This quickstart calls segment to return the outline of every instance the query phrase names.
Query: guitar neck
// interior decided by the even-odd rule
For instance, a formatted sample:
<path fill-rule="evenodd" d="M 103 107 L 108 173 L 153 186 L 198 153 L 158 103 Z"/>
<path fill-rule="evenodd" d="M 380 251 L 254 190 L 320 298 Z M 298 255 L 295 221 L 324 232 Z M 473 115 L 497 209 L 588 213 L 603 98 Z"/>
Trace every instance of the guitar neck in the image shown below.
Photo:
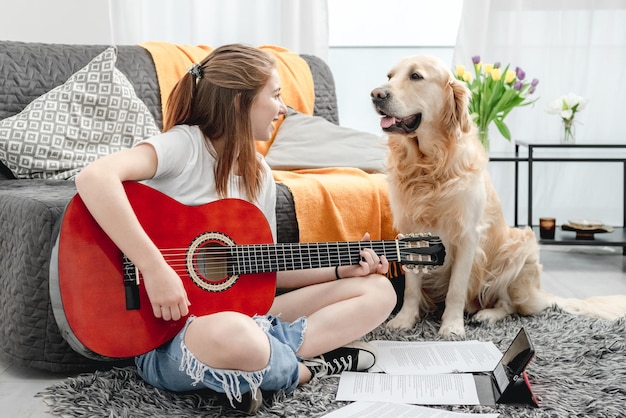
<path fill-rule="evenodd" d="M 227 247 L 229 253 L 227 267 L 229 274 L 247 274 L 306 269 L 344 265 L 357 265 L 361 259 L 360 252 L 365 248 L 371 248 L 379 255 L 383 255 L 390 261 L 400 261 L 399 242 L 395 240 L 384 241 L 329 242 L 315 243 L 290 243 L 246 245 Z"/>

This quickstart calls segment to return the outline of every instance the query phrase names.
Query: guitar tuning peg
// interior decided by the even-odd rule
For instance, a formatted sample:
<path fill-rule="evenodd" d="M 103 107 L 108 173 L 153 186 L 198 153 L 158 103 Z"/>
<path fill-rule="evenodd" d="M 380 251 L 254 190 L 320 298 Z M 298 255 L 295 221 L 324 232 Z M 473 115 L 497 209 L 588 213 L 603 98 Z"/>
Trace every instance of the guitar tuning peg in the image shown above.
<path fill-rule="evenodd" d="M 407 269 L 412 271 L 416 274 L 420 273 L 420 272 L 425 274 L 429 273 L 431 269 L 435 269 L 436 267 L 437 266 L 419 265 L 410 265 L 408 266 L 403 266 L 404 269 Z"/>
<path fill-rule="evenodd" d="M 404 266 L 405 268 L 410 270 L 414 273 L 417 274 L 421 272 L 425 273 L 427 272 L 427 268 L 426 266 L 414 265 L 410 265 L 408 266 Z"/>

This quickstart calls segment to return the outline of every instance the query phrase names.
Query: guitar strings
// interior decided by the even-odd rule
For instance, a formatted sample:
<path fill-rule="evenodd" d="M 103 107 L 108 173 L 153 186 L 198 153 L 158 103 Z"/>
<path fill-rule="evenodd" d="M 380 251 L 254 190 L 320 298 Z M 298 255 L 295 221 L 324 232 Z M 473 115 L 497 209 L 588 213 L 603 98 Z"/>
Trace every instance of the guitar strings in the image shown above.
<path fill-rule="evenodd" d="M 225 265 L 232 265 L 244 270 L 257 270 L 257 267 L 261 267 L 259 271 L 273 271 L 310 268 L 314 266 L 326 267 L 343 264 L 345 259 L 349 259 L 348 264 L 353 264 L 361 258 L 357 256 L 328 255 L 312 254 L 299 254 L 292 257 L 278 256 L 274 254 L 255 252 L 251 254 L 235 254 L 223 249 L 201 249 L 194 254 L 192 258 L 194 264 L 201 263 L 203 271 L 212 272 L 222 271 Z M 183 251 L 170 250 L 162 252 L 164 257 L 170 266 L 175 269 L 187 270 L 188 262 L 188 254 Z M 264 269 L 265 265 L 269 268 Z"/>
<path fill-rule="evenodd" d="M 346 263 L 345 257 L 340 254 L 329 254 L 333 250 L 351 249 L 358 252 L 363 248 L 378 248 L 377 252 L 387 256 L 388 251 L 395 256 L 397 252 L 396 241 L 379 242 L 363 241 L 355 242 L 303 243 L 257 244 L 234 246 L 226 246 L 222 245 L 199 247 L 192 258 L 194 267 L 201 261 L 201 271 L 206 275 L 222 273 L 226 270 L 225 266 L 237 266 L 240 274 L 302 269 L 317 267 L 327 267 Z M 178 274 L 188 271 L 188 248 L 168 248 L 160 250 L 168 263 Z M 411 261 L 416 262 L 427 262 L 432 261 L 430 255 L 414 254 Z M 356 257 L 355 261 L 361 260 L 358 255 L 348 254 L 348 264 L 355 264 L 352 259 Z M 294 255 L 290 258 L 286 258 L 287 253 Z M 422 248 L 430 245 L 426 241 Z M 317 259 L 318 263 L 312 263 L 313 259 Z M 294 248 L 298 248 L 297 252 L 293 253 Z"/>

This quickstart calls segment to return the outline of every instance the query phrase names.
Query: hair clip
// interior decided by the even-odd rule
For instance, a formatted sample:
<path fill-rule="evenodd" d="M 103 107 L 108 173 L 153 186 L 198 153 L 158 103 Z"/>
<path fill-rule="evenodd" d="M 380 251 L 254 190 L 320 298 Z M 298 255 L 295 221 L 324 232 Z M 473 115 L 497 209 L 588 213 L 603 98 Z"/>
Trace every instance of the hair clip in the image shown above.
<path fill-rule="evenodd" d="M 192 75 L 196 78 L 198 79 L 202 78 L 203 72 L 202 66 L 199 64 L 195 63 L 187 69 L 187 72 Z"/>

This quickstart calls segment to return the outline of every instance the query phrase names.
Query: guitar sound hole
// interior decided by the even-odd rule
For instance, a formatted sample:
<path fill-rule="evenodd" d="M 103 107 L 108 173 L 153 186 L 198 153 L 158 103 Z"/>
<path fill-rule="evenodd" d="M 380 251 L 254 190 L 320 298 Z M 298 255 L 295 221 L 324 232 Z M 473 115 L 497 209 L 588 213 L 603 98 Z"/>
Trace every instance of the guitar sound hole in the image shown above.
<path fill-rule="evenodd" d="M 214 292 L 221 292 L 227 290 L 237 282 L 239 276 L 234 274 L 229 276 L 229 272 L 233 270 L 229 268 L 230 248 L 235 245 L 234 241 L 224 234 L 216 232 L 205 232 L 196 237 L 192 242 L 187 251 L 186 258 L 186 268 L 190 279 L 199 287 L 207 291 Z"/>
<path fill-rule="evenodd" d="M 226 247 L 217 243 L 209 242 L 198 247 L 195 258 L 195 270 L 197 274 L 207 282 L 216 283 L 222 282 L 228 278 L 227 264 L 228 256 L 228 251 Z"/>

